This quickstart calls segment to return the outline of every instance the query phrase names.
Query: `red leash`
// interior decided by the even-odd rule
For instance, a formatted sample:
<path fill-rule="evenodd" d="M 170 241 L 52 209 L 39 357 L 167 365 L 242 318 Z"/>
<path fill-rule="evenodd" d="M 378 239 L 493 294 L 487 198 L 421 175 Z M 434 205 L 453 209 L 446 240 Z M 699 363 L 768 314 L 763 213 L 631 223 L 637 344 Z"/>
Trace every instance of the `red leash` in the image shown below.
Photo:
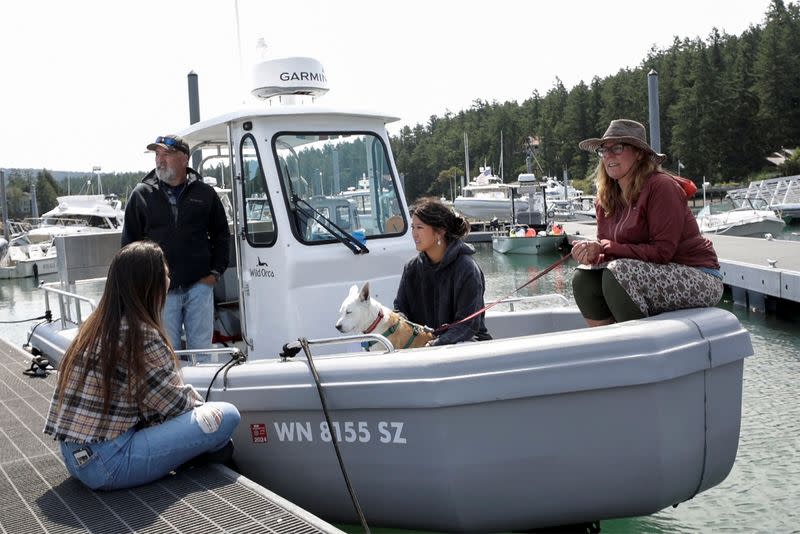
<path fill-rule="evenodd" d="M 556 267 L 560 265 L 570 258 L 572 254 L 567 254 L 559 259 L 549 266 L 537 274 L 524 284 L 517 288 L 507 295 L 464 318 L 452 324 L 444 324 L 434 331 L 434 335 L 438 337 L 442 333 L 456 325 L 466 322 L 472 319 L 490 309 L 504 300 L 510 297 L 546 274 Z"/>

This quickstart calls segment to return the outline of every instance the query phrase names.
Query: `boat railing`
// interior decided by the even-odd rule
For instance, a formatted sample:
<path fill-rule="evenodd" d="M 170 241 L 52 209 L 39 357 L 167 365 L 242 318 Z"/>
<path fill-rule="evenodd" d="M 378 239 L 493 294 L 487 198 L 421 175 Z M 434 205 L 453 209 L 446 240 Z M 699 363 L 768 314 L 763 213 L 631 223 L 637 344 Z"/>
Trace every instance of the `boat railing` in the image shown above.
<path fill-rule="evenodd" d="M 385 353 L 390 353 L 395 352 L 395 348 L 390 340 L 384 336 L 379 334 L 355 334 L 353 335 L 346 335 L 330 338 L 308 339 L 307 342 L 309 346 L 314 345 L 327 345 L 347 343 L 358 342 L 362 343 L 371 341 L 379 343 L 386 349 Z M 285 348 L 292 349 L 300 349 L 302 346 L 299 340 L 285 344 Z M 282 359 L 285 361 L 289 358 L 282 354 Z"/>
<path fill-rule="evenodd" d="M 197 355 L 203 355 L 212 356 L 218 361 L 213 361 L 208 363 L 218 364 L 219 356 L 226 355 L 231 356 L 231 361 L 237 358 L 241 358 L 240 362 L 244 361 L 244 354 L 239 347 L 232 346 L 230 347 L 216 347 L 204 349 L 182 349 L 174 351 L 177 357 L 181 360 L 188 362 L 188 365 L 194 365 L 201 363 Z"/>
<path fill-rule="evenodd" d="M 49 283 L 41 283 L 40 288 L 44 291 L 45 301 L 45 308 L 47 312 L 51 311 L 50 295 L 53 295 L 57 300 L 62 328 L 66 328 L 68 323 L 78 325 L 82 324 L 83 314 L 81 303 L 85 303 L 89 305 L 90 309 L 89 314 L 96 308 L 96 301 L 94 299 L 80 295 L 72 291 L 65 290 L 60 282 L 51 282 Z M 105 281 L 105 277 L 92 279 L 81 281 L 83 282 L 98 282 Z"/>

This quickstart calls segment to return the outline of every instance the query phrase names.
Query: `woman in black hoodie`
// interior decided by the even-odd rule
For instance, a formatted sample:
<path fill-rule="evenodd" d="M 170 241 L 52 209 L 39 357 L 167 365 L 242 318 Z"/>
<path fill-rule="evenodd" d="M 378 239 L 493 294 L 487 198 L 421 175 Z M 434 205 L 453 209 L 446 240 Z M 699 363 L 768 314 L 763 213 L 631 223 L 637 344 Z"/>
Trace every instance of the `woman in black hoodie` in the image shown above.
<path fill-rule="evenodd" d="M 413 322 L 439 329 L 444 324 L 452 324 L 428 345 L 442 345 L 474 340 L 492 339 L 485 326 L 483 312 L 465 323 L 460 321 L 483 308 L 485 286 L 484 275 L 472 256 L 476 250 L 461 239 L 469 233 L 469 223 L 435 198 L 423 198 L 410 208 L 412 223 L 412 235 L 419 254 L 405 265 L 393 307 Z"/>

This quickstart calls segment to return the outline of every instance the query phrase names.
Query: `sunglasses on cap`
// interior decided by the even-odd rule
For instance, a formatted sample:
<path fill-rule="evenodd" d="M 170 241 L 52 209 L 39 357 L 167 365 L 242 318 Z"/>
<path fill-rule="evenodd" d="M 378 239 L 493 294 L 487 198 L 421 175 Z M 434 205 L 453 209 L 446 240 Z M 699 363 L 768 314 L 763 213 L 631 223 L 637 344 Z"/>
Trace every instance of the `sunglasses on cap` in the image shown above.
<path fill-rule="evenodd" d="M 182 143 L 170 137 L 158 136 L 154 143 L 157 144 L 163 144 L 172 147 L 182 148 Z"/>

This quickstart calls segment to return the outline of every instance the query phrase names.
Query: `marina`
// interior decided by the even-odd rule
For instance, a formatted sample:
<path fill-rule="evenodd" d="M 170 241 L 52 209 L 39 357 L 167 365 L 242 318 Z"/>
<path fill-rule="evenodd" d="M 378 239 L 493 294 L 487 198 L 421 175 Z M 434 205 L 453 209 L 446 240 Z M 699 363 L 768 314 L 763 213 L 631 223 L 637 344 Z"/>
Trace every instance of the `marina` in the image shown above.
<path fill-rule="evenodd" d="M 45 17 L 23 2 L 9 10 L 9 71 L 27 84 L 5 84 L 10 109 L 1 179 L 8 171 L 10 204 L 2 208 L 17 221 L 48 211 L 39 228 L 0 242 L 0 533 L 215 532 L 430 534 L 445 532 L 675 534 L 703 532 L 798 532 L 800 492 L 800 245 L 798 177 L 770 178 L 800 172 L 796 118 L 797 87 L 786 81 L 786 58 L 798 56 L 798 4 L 764 0 L 757 20 L 745 1 L 718 10 L 676 5 L 659 13 L 661 27 L 678 29 L 671 41 L 650 30 L 646 41 L 625 28 L 645 28 L 654 18 L 641 10 L 607 9 L 576 17 L 574 6 L 513 4 L 476 12 L 433 6 L 364 25 L 366 6 L 283 10 L 286 24 L 273 24 L 275 5 L 234 1 L 232 6 L 158 4 L 156 11 L 126 4 L 78 18 L 56 2 Z M 133 239 L 157 239 L 167 254 L 170 273 L 157 276 L 158 292 L 189 287 L 200 276 L 212 288 L 213 350 L 177 350 L 182 379 L 208 401 L 230 402 L 242 416 L 224 467 L 199 457 L 152 483 L 124 491 L 92 491 L 68 474 L 59 445 L 42 431 L 63 356 L 102 296 L 127 285 L 126 277 L 105 279 L 110 260 L 119 250 L 124 202 L 154 158 L 140 149 L 157 135 L 156 161 L 182 162 L 151 174 L 178 185 L 157 217 L 172 225 L 160 235 L 144 232 Z M 588 178 L 598 156 L 620 181 L 632 173 L 633 141 L 642 139 L 665 168 L 703 184 L 701 226 L 717 251 L 725 290 L 719 303 L 599 326 L 580 315 L 573 293 L 572 244 L 595 237 L 593 200 Z M 485 286 L 485 324 L 478 341 L 440 345 L 420 336 L 465 331 L 458 310 L 448 324 L 412 325 L 392 307 L 397 294 L 414 304 L 442 305 L 440 286 L 400 293 L 416 250 L 440 251 L 464 231 L 463 221 L 444 212 L 444 236 L 411 218 L 411 204 L 429 195 L 482 223 L 456 251 L 469 258 L 471 280 Z M 181 187 L 185 155 L 208 194 L 198 204 L 215 206 L 216 261 L 206 266 L 203 228 L 195 241 L 183 237 L 189 187 Z M 608 119 L 626 117 L 650 126 L 649 136 L 621 136 L 592 152 L 574 145 Z M 82 180 L 105 169 L 116 195 L 99 195 L 70 218 L 70 178 Z M 563 20 L 575 21 L 571 49 L 583 54 L 547 65 L 559 50 L 531 48 L 530 20 L 538 21 L 537 43 L 558 43 Z M 624 37 L 625 49 L 597 55 L 597 27 L 609 28 L 608 39 Z M 185 92 L 171 81 L 189 68 L 189 126 L 180 112 Z M 441 62 L 405 61 L 431 54 L 430 33 L 448 47 Z M 455 284 L 451 300 L 478 302 L 475 282 L 466 290 Z M 504 28 L 489 39 L 464 37 L 464 28 Z M 126 233 L 154 220 L 128 211 Z M 192 48 L 174 22 L 180 20 L 200 38 Z M 131 29 L 146 27 L 160 38 L 139 40 Z M 299 45 L 336 61 L 295 55 Z M 731 199 L 754 208 L 719 213 Z M 541 58 L 535 69 L 520 69 L 521 57 Z M 34 38 L 24 32 L 33 19 L 42 23 Z M 50 78 L 64 82 L 44 97 Z M 197 72 L 203 74 L 203 117 Z M 76 463 L 93 456 L 85 445 Z M 180 331 L 168 345 L 182 348 Z M 326 101 L 329 78 L 337 86 Z M 182 279 L 184 265 L 198 271 Z M 195 346 L 187 323 L 186 346 Z M 492 74 L 477 72 L 488 60 Z"/>
<path fill-rule="evenodd" d="M 398 350 L 378 334 L 337 335 L 338 308 L 351 285 L 369 280 L 373 297 L 388 303 L 397 292 L 402 267 L 414 251 L 406 203 L 391 154 L 386 125 L 395 118 L 383 114 L 329 108 L 312 103 L 244 108 L 198 123 L 178 132 L 194 152 L 207 151 L 199 174 L 220 159 L 232 167 L 218 189 L 230 191 L 235 242 L 229 267 L 215 288 L 218 317 L 226 312 L 224 333 L 233 345 L 219 349 L 211 363 L 185 362 L 183 378 L 211 399 L 233 402 L 243 419 L 233 435 L 238 472 L 329 522 L 355 523 L 360 515 L 359 500 L 373 526 L 457 532 L 516 531 L 649 515 L 695 498 L 724 481 L 735 462 L 739 438 L 744 362 L 754 353 L 749 334 L 731 312 L 717 308 L 686 309 L 596 329 L 587 329 L 579 311 L 559 292 L 520 299 L 512 309 L 488 311 L 485 321 L 494 338 L 478 342 Z M 99 276 L 118 247 L 114 233 L 58 236 L 60 283 L 43 285 L 47 312 L 58 318 L 32 327 L 26 347 L 33 355 L 46 358 L 56 368 L 82 321 L 95 305 L 78 280 Z M 291 84 L 279 84 L 275 74 L 286 70 L 323 71 L 313 58 L 287 58 L 259 63 L 256 94 L 268 99 L 297 91 L 318 96 L 328 90 L 322 77 Z M 369 199 L 369 209 L 356 216 L 343 193 L 357 186 Z M 364 341 L 379 341 L 385 350 L 366 354 L 360 347 Z M 617 479 L 614 491 L 605 491 L 606 481 Z"/>

